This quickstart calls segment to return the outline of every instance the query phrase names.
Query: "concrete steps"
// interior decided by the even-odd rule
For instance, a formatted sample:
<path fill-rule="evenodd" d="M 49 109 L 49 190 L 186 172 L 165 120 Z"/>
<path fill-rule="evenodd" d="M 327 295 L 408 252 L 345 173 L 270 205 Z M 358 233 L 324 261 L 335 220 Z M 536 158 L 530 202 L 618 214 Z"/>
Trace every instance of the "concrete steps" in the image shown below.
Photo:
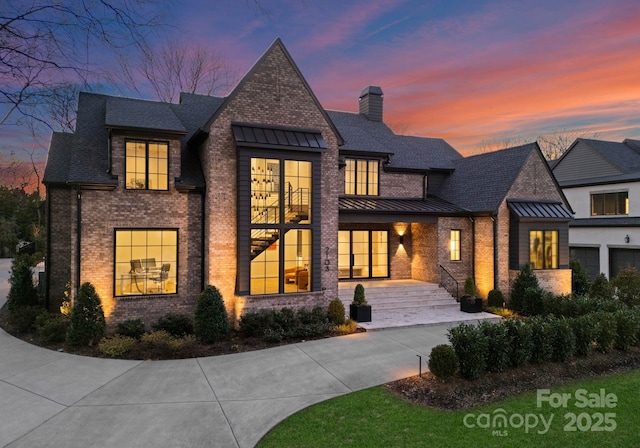
<path fill-rule="evenodd" d="M 352 301 L 355 286 L 360 283 L 364 286 L 366 300 L 372 308 L 372 322 L 358 325 L 368 330 L 448 323 L 453 325 L 462 322 L 476 322 L 487 319 L 500 319 L 499 317 L 488 313 L 466 313 L 460 311 L 459 303 L 443 288 L 436 284 L 421 282 L 413 280 L 374 280 L 376 281 L 344 282 L 339 283 L 339 297 L 345 306 L 347 317 L 349 313 L 349 305 Z"/>

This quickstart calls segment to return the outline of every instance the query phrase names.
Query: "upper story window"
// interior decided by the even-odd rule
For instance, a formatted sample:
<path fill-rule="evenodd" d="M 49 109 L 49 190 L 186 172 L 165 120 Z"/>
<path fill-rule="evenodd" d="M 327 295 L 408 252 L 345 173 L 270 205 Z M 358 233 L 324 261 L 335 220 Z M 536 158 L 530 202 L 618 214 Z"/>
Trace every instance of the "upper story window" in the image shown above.
<path fill-rule="evenodd" d="M 353 159 L 347 159 L 345 170 L 345 194 L 352 195 L 373 195 L 377 196 L 379 193 L 379 160 Z"/>
<path fill-rule="evenodd" d="M 628 192 L 623 192 L 600 193 L 591 194 L 591 216 L 618 215 L 629 215 L 629 207 Z"/>
<path fill-rule="evenodd" d="M 169 146 L 167 142 L 144 141 L 126 141 L 125 145 L 126 157 L 126 188 L 131 189 L 154 190 L 168 190 L 168 160 Z"/>

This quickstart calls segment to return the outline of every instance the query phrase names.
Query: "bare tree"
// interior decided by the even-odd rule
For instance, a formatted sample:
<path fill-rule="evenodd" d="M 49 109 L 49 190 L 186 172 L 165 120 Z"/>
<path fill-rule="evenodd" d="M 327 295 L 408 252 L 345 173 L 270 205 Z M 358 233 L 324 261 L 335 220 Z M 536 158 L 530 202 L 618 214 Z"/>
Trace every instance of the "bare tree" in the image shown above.
<path fill-rule="evenodd" d="M 124 54 L 120 57 L 121 73 L 124 77 L 127 87 L 139 93 L 142 89 L 140 78 L 147 82 L 159 100 L 167 102 L 173 102 L 177 101 L 181 92 L 206 94 L 211 95 L 226 93 L 237 79 L 237 73 L 219 52 L 212 48 L 200 43 L 189 43 L 182 41 L 168 41 L 156 49 L 152 48 L 144 48 L 137 54 L 133 56 Z"/>
<path fill-rule="evenodd" d="M 100 54 L 100 50 L 116 50 L 131 46 L 145 47 L 148 34 L 160 23 L 160 16 L 152 11 L 153 1 L 145 0 L 67 0 L 63 2 L 42 0 L 3 0 L 0 4 L 0 105 L 4 105 L 0 117 L 0 125 L 4 125 L 13 117 L 26 116 L 33 112 L 33 107 L 46 102 L 61 79 L 74 80 L 79 83 L 88 83 L 91 77 L 98 75 L 97 62 L 93 60 L 93 55 Z M 44 117 L 34 116 L 33 118 L 48 124 Z"/>
<path fill-rule="evenodd" d="M 529 137 L 525 135 L 505 136 L 501 136 L 488 140 L 484 140 L 479 144 L 474 153 L 482 153 L 518 146 L 537 141 L 542 153 L 547 160 L 559 159 L 577 138 L 587 138 L 598 139 L 599 133 L 595 132 L 586 132 L 580 129 L 557 128 L 549 133 L 539 135 L 536 137 Z"/>

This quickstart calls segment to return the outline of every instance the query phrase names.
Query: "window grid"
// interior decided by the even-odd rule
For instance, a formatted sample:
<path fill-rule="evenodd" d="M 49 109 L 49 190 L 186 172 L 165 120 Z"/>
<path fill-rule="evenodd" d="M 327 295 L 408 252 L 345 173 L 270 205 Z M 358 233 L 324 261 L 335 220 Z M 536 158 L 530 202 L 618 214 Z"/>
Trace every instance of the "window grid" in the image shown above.
<path fill-rule="evenodd" d="M 461 231 L 456 229 L 455 230 L 451 230 L 450 235 L 450 261 L 461 261 Z"/>
<path fill-rule="evenodd" d="M 350 195 L 364 195 L 377 196 L 379 193 L 379 164 L 378 160 L 359 159 L 345 159 L 345 194 Z"/>
<path fill-rule="evenodd" d="M 168 190 L 168 143 L 164 142 L 134 141 L 126 141 L 125 146 L 126 155 L 125 165 L 126 189 L 159 190 Z"/>

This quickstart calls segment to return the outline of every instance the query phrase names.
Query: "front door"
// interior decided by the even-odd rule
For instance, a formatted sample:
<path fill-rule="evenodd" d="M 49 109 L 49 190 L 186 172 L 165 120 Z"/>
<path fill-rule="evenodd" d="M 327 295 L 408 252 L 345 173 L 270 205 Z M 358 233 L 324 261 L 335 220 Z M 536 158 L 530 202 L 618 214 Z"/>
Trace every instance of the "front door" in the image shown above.
<path fill-rule="evenodd" d="M 339 271 L 339 278 L 373 278 L 388 277 L 389 270 L 388 247 L 388 231 L 352 230 L 340 230 L 339 235 L 338 255 Z"/>

